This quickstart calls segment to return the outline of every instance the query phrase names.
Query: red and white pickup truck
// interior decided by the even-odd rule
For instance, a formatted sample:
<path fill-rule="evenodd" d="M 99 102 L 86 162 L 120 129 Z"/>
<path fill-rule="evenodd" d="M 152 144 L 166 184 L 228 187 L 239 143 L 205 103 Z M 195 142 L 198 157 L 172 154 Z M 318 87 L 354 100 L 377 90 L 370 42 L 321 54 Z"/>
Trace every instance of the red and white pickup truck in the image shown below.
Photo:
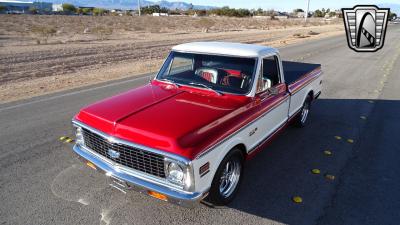
<path fill-rule="evenodd" d="M 294 62 L 282 61 L 277 50 L 269 47 L 244 44 L 217 42 L 198 42 L 174 46 L 156 77 L 146 85 L 98 102 L 84 108 L 74 117 L 73 124 L 76 129 L 76 143 L 73 149 L 91 168 L 104 172 L 112 181 L 110 185 L 123 191 L 133 189 L 165 201 L 184 206 L 193 206 L 207 196 L 208 201 L 216 205 L 228 204 L 235 196 L 243 177 L 244 162 L 252 157 L 257 152 L 265 148 L 266 144 L 288 124 L 292 122 L 301 127 L 306 124 L 311 104 L 321 93 L 322 79 L 320 65 Z"/>

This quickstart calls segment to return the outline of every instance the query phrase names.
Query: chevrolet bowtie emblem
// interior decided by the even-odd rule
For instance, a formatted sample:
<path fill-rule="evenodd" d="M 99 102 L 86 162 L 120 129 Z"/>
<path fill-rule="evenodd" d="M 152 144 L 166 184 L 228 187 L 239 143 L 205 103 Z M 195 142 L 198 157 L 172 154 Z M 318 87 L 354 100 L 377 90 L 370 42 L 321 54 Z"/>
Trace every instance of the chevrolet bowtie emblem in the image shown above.
<path fill-rule="evenodd" d="M 113 159 L 118 159 L 120 155 L 121 154 L 117 151 L 110 149 L 109 148 L 107 154 Z"/>
<path fill-rule="evenodd" d="M 351 49 L 358 52 L 373 52 L 377 51 L 383 47 L 387 25 L 389 13 L 390 9 L 386 8 L 381 9 L 376 6 L 372 5 L 358 5 L 353 8 L 346 8 L 342 9 L 346 31 L 348 44 Z"/>

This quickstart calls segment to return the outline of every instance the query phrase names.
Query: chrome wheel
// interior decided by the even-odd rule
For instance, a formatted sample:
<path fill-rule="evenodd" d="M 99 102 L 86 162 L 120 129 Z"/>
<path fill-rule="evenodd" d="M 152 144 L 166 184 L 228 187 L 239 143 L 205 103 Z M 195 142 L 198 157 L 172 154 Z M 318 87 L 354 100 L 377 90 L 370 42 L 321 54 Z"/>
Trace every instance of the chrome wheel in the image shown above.
<path fill-rule="evenodd" d="M 234 191 L 239 182 L 240 175 L 241 171 L 241 163 L 236 159 L 232 159 L 227 162 L 220 178 L 220 180 L 219 191 L 222 196 L 226 198 L 230 196 Z"/>
<path fill-rule="evenodd" d="M 309 113 L 310 105 L 308 101 L 306 101 L 301 112 L 301 122 L 303 125 L 306 121 Z"/>

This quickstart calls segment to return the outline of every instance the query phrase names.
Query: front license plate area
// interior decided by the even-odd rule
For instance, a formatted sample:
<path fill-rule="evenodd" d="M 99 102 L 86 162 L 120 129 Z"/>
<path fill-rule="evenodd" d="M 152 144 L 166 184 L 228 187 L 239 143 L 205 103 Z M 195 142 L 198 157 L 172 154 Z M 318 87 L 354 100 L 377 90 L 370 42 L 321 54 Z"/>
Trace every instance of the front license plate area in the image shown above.
<path fill-rule="evenodd" d="M 118 178 L 111 176 L 110 179 L 110 186 L 126 194 L 126 191 L 131 189 L 131 187 L 127 184 L 128 183 Z"/>

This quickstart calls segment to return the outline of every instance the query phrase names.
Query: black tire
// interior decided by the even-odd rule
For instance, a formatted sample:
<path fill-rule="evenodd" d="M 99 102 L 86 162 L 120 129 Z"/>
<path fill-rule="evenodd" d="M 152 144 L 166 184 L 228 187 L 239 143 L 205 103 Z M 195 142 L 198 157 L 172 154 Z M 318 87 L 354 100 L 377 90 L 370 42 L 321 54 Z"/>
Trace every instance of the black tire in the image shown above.
<path fill-rule="evenodd" d="M 309 114 L 310 114 L 312 99 L 313 98 L 309 95 L 308 95 L 305 100 L 302 107 L 300 112 L 299 113 L 296 117 L 295 122 L 294 121 L 295 126 L 301 128 L 306 126 Z"/>
<path fill-rule="evenodd" d="M 234 148 L 227 154 L 220 164 L 213 179 L 207 200 L 215 206 L 221 206 L 226 205 L 232 201 L 237 193 L 241 183 L 243 175 L 244 157 L 240 149 Z M 228 163 L 232 163 L 234 162 L 241 167 L 238 170 L 239 174 L 238 178 L 236 185 L 229 190 L 225 195 L 221 193 L 220 188 L 222 187 L 223 179 L 222 177 L 226 168 Z"/>

